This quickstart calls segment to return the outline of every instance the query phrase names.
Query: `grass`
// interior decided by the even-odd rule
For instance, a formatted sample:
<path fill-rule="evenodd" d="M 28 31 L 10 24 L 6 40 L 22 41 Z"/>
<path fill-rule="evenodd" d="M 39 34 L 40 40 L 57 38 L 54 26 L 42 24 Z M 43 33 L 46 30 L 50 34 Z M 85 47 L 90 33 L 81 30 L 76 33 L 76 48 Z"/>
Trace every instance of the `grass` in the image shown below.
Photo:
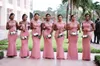
<path fill-rule="evenodd" d="M 82 40 L 81 35 L 83 34 L 79 34 L 78 45 L 77 43 L 78 48 L 78 52 L 82 52 Z M 68 46 L 68 40 L 66 39 L 66 35 L 65 38 L 63 45 L 64 51 L 67 52 Z M 5 50 L 7 49 L 7 41 L 7 40 L 3 42 L 5 43 L 2 42 L 3 43 L 1 44 L 5 44 L 0 46 L 0 49 Z M 16 44 L 17 44 L 17 48 L 19 51 L 21 46 L 21 42 L 20 38 L 18 38 Z M 30 36 L 28 45 L 30 50 L 32 50 L 32 40 L 31 36 Z M 91 48 L 91 53 L 100 53 L 100 50 L 96 49 L 92 47 Z M 44 43 L 43 37 L 42 36 L 41 41 L 40 47 L 41 51 L 43 51 Z M 54 36 L 52 40 L 53 44 L 53 48 L 55 52 L 56 50 L 56 42 L 54 38 Z M 1 43 L 1 41 L 0 40 L 0 45 Z"/>

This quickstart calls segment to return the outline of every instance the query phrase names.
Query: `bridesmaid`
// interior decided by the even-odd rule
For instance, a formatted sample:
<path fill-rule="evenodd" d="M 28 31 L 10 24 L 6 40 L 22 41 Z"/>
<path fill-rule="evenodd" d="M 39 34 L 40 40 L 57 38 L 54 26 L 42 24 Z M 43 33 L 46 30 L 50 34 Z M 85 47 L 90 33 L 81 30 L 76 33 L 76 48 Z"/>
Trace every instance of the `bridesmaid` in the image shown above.
<path fill-rule="evenodd" d="M 82 58 L 83 60 L 90 61 L 90 41 L 92 37 L 92 30 L 93 32 L 95 28 L 94 27 L 94 23 L 90 20 L 91 18 L 90 14 L 86 14 L 85 16 L 85 20 L 82 22 L 82 26 L 83 36 L 82 42 L 83 48 L 83 54 Z"/>
<path fill-rule="evenodd" d="M 66 28 L 68 31 L 68 39 L 69 43 L 68 50 L 67 59 L 72 60 L 78 60 L 78 52 L 77 48 L 78 34 L 78 30 L 80 30 L 80 26 L 78 22 L 79 21 L 76 21 L 75 15 L 71 15 L 71 21 L 67 24 Z"/>
<path fill-rule="evenodd" d="M 31 22 L 31 23 L 32 34 L 33 46 L 31 54 L 31 58 L 38 59 L 40 59 L 40 45 L 41 31 L 41 21 L 39 19 L 39 14 L 37 13 L 35 13 L 34 18 Z"/>
<path fill-rule="evenodd" d="M 64 31 L 65 29 L 64 28 L 65 24 L 62 20 L 63 16 L 60 14 L 56 17 L 58 18 L 58 22 L 54 24 L 54 27 L 53 27 L 56 32 L 55 31 L 55 36 L 57 47 L 57 54 L 56 55 L 57 59 L 65 59 L 64 56 L 63 44 L 64 38 Z"/>
<path fill-rule="evenodd" d="M 28 29 L 29 31 L 30 25 L 27 20 L 27 16 L 28 15 L 24 14 L 23 13 L 22 20 L 23 21 L 19 22 L 19 30 L 21 31 L 20 35 L 21 41 L 22 46 L 21 44 L 20 55 L 21 58 L 25 58 L 29 56 L 28 42 L 29 34 Z"/>
<path fill-rule="evenodd" d="M 53 24 L 53 22 L 49 19 L 51 19 L 51 15 L 50 14 L 46 14 L 46 20 L 42 25 L 43 34 L 44 40 L 44 45 L 43 58 L 48 59 L 54 59 L 54 56 L 52 44 L 52 38 L 53 26 L 52 28 Z"/>
<path fill-rule="evenodd" d="M 18 35 L 17 34 L 18 24 L 14 19 L 15 14 L 13 13 L 11 13 L 9 17 L 10 20 L 7 22 L 6 29 L 9 30 L 8 35 L 8 43 L 7 56 L 8 57 L 12 58 L 13 57 L 17 56 L 16 43 L 16 42 Z"/>

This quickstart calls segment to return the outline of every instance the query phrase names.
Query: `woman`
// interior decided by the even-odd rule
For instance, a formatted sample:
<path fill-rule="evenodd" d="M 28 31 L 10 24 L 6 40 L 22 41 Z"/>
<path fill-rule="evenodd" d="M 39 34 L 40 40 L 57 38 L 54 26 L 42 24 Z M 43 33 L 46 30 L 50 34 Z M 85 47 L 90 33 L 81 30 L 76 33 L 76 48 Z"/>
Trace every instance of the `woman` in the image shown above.
<path fill-rule="evenodd" d="M 20 57 L 23 58 L 27 58 L 29 55 L 28 42 L 29 34 L 28 30 L 29 30 L 30 25 L 27 20 L 27 16 L 28 15 L 24 14 L 23 13 L 22 20 L 23 21 L 19 22 L 19 30 L 21 31 L 20 35 L 21 41 L 22 46 L 21 44 L 20 55 Z"/>
<path fill-rule="evenodd" d="M 46 14 L 46 20 L 42 25 L 43 33 L 44 41 L 44 45 L 43 58 L 48 59 L 54 59 L 54 56 L 52 44 L 52 37 L 53 27 L 52 29 L 53 23 L 50 19 L 51 19 L 51 15 L 50 14 Z"/>
<path fill-rule="evenodd" d="M 85 15 L 85 19 L 82 23 L 82 27 L 83 35 L 82 43 L 83 47 L 83 55 L 82 59 L 88 61 L 90 60 L 90 41 L 92 37 L 92 31 L 94 31 L 95 27 L 94 29 L 94 25 L 93 22 L 89 19 L 91 19 L 91 16 L 88 14 Z"/>
<path fill-rule="evenodd" d="M 41 21 L 39 19 L 39 14 L 37 13 L 35 13 L 34 18 L 31 22 L 32 35 L 33 45 L 32 51 L 31 54 L 31 58 L 38 59 L 40 59 L 41 55 L 40 57 L 40 45 L 41 31 Z"/>
<path fill-rule="evenodd" d="M 57 54 L 56 55 L 57 59 L 60 59 L 58 60 L 63 59 L 64 59 L 64 52 L 63 47 L 64 35 L 64 31 L 65 29 L 64 28 L 65 24 L 62 19 L 63 18 L 61 14 L 60 14 L 56 17 L 58 18 L 58 22 L 54 24 L 54 27 L 53 27 L 56 32 L 55 31 L 55 36 L 57 47 Z"/>
<path fill-rule="evenodd" d="M 75 15 L 71 15 L 71 20 L 67 25 L 66 27 L 68 31 L 68 39 L 69 43 L 68 50 L 67 59 L 72 60 L 78 60 L 78 52 L 77 48 L 78 34 L 78 30 L 80 30 L 80 28 L 79 24 L 76 20 Z"/>
<path fill-rule="evenodd" d="M 8 46 L 7 53 L 7 57 L 12 57 L 10 58 L 17 56 L 16 44 L 17 36 L 18 38 L 17 34 L 18 24 L 14 19 L 15 14 L 13 13 L 11 13 L 9 17 L 10 20 L 7 22 L 6 29 L 9 30 L 8 35 Z"/>

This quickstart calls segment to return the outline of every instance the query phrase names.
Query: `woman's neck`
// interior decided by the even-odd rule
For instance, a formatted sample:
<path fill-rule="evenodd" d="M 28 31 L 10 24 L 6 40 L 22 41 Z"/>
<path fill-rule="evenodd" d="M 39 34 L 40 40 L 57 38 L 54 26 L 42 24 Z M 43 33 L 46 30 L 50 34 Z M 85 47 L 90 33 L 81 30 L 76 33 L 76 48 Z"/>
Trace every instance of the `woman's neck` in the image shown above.
<path fill-rule="evenodd" d="M 58 23 L 62 23 L 62 21 L 58 20 Z"/>
<path fill-rule="evenodd" d="M 86 20 L 86 22 L 89 22 L 91 20 Z"/>
<path fill-rule="evenodd" d="M 75 23 L 75 20 L 71 20 L 72 23 Z"/>
<path fill-rule="evenodd" d="M 34 19 L 34 21 L 38 21 L 38 19 Z"/>
<path fill-rule="evenodd" d="M 10 21 L 13 21 L 13 19 L 10 19 Z"/>
<path fill-rule="evenodd" d="M 46 20 L 48 22 L 51 20 Z"/>

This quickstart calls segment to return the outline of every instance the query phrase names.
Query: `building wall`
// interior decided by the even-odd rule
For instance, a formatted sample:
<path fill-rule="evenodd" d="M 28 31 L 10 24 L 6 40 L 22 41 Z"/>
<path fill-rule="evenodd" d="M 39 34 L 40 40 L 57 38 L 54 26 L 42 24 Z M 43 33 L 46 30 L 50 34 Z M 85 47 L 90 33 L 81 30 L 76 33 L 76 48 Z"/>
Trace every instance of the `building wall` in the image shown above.
<path fill-rule="evenodd" d="M 5 29 L 6 24 L 9 19 L 9 15 L 11 12 L 15 13 L 15 20 L 19 22 L 19 21 L 23 20 L 21 19 L 22 15 L 23 13 L 24 15 L 24 13 L 28 15 L 29 18 L 29 15 L 31 11 L 30 7 L 32 6 L 30 6 L 31 0 L 0 0 L 0 29 L 3 28 L 1 29 Z M 30 19 L 28 18 L 28 22 Z"/>

